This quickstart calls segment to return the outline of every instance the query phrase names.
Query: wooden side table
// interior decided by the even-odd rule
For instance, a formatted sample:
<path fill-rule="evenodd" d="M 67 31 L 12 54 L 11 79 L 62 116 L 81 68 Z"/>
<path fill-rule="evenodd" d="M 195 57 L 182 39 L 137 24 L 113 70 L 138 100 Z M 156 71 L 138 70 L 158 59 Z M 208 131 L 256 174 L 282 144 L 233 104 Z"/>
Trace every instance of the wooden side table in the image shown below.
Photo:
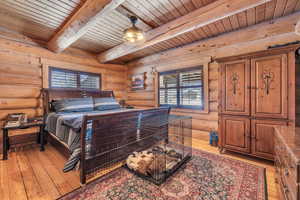
<path fill-rule="evenodd" d="M 8 151 L 10 147 L 9 137 L 8 134 L 9 130 L 25 129 L 28 128 L 35 127 L 39 127 L 39 131 L 37 137 L 37 143 L 41 144 L 40 145 L 40 151 L 44 151 L 44 122 L 42 121 L 38 121 L 36 122 L 24 123 L 19 126 L 13 127 L 3 127 L 3 160 L 7 160 L 8 158 Z"/>

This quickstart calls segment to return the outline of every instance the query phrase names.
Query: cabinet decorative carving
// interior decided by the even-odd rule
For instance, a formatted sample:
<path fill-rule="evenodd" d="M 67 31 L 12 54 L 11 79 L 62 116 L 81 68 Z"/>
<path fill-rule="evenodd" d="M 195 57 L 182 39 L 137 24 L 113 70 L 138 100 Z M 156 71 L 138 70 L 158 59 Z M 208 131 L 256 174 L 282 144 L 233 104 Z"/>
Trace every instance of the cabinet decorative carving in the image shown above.
<path fill-rule="evenodd" d="M 250 110 L 249 103 L 249 99 L 250 95 L 248 87 L 250 86 L 250 66 L 248 60 L 240 60 L 232 62 L 224 63 L 221 68 L 223 76 L 222 77 L 222 82 L 225 84 L 222 84 L 222 89 L 224 94 L 222 97 L 222 112 L 228 114 L 249 115 Z"/>
<path fill-rule="evenodd" d="M 251 84 L 253 89 L 251 91 L 251 101 L 252 111 L 251 115 L 257 117 L 262 117 L 277 118 L 286 119 L 287 117 L 287 78 L 287 54 L 271 56 L 266 57 L 258 58 L 251 59 Z"/>

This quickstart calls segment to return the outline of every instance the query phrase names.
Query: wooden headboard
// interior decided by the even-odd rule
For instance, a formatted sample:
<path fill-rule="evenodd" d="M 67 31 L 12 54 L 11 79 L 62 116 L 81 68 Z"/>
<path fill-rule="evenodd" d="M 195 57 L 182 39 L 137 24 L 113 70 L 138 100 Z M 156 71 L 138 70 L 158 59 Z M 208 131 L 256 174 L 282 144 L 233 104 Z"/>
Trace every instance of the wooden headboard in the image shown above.
<path fill-rule="evenodd" d="M 77 90 L 71 89 L 42 89 L 43 99 L 44 114 L 45 114 L 49 113 L 50 109 L 50 102 L 53 102 L 51 101 L 56 100 L 68 98 L 74 98 L 93 97 L 97 98 L 104 97 L 114 97 L 114 95 L 113 91 L 103 91 L 85 90 L 81 90 L 75 89 Z"/>

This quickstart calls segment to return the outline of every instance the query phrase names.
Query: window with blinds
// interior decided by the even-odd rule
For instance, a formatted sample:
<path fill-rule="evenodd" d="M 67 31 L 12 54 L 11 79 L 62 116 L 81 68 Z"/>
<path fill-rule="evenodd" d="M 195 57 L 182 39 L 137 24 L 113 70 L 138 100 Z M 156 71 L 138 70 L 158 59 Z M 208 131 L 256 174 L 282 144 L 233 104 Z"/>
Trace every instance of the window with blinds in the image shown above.
<path fill-rule="evenodd" d="M 203 79 L 203 67 L 201 66 L 199 67 L 186 69 L 173 71 L 163 72 L 159 74 L 159 101 L 161 106 L 169 106 L 177 108 L 195 108 L 204 109 L 204 102 Z"/>
<path fill-rule="evenodd" d="M 78 89 L 87 89 L 96 90 L 94 89 L 100 90 L 101 86 L 101 75 L 99 74 L 89 73 L 78 71 L 68 70 L 51 67 L 49 69 L 49 84 L 51 88 L 66 88 L 73 89 L 71 88 Z"/>

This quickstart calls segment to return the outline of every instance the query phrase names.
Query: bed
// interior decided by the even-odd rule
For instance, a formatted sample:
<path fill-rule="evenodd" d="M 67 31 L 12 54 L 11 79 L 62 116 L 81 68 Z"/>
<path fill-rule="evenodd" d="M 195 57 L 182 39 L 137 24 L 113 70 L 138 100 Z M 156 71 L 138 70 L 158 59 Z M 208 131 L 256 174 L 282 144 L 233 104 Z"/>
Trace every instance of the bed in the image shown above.
<path fill-rule="evenodd" d="M 94 91 L 51 89 L 44 89 L 43 93 L 45 120 L 47 136 L 47 140 L 52 144 L 64 155 L 69 159 L 65 166 L 64 170 L 68 171 L 70 165 L 74 166 L 74 162 L 80 160 L 80 180 L 81 184 L 86 184 L 86 177 L 100 170 L 108 168 L 115 163 L 126 159 L 128 155 L 135 151 L 140 151 L 147 148 L 159 141 L 168 137 L 168 122 L 169 108 L 141 109 L 129 109 L 117 107 L 112 109 L 96 110 L 76 110 L 76 112 L 54 112 L 53 107 L 53 102 L 60 100 L 65 100 L 77 98 L 84 98 L 84 100 L 93 99 L 93 104 L 96 105 L 95 100 L 100 99 L 114 98 L 113 91 Z"/>

